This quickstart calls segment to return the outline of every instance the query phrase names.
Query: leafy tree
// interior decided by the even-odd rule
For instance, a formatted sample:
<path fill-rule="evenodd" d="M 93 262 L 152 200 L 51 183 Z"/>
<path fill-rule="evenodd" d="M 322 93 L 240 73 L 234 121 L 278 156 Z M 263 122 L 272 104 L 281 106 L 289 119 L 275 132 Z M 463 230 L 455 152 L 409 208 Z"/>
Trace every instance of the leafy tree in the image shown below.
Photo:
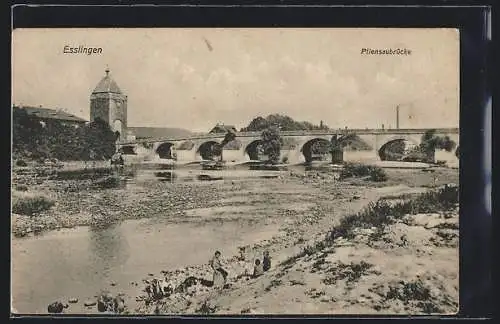
<path fill-rule="evenodd" d="M 279 128 L 276 126 L 271 126 L 264 130 L 261 135 L 263 152 L 269 157 L 269 162 L 273 164 L 279 163 L 280 154 L 282 143 L 282 141 Z"/>
<path fill-rule="evenodd" d="M 441 136 L 437 135 L 435 129 L 432 129 L 425 132 L 422 136 L 421 141 L 421 145 L 420 143 L 419 148 L 426 156 L 427 162 L 434 162 L 435 158 L 435 149 L 442 149 L 450 152 L 456 147 L 456 143 L 447 136 Z"/>
<path fill-rule="evenodd" d="M 260 131 L 266 129 L 269 125 L 267 120 L 262 117 L 259 116 L 259 117 L 254 118 L 249 124 L 247 127 L 241 129 L 241 131 L 249 131 L 247 132 L 256 131 Z"/>
<path fill-rule="evenodd" d="M 57 120 L 44 122 L 43 124 L 35 118 L 28 115 L 25 109 L 19 108 L 13 109 L 13 153 L 17 158 L 20 157 L 37 160 L 42 160 L 46 158 L 56 158 L 60 160 L 89 160 L 92 151 L 96 158 L 102 158 L 109 159 L 115 151 L 116 134 L 114 134 L 107 123 L 99 119 L 82 127 L 76 127 L 72 125 L 67 125 Z"/>
<path fill-rule="evenodd" d="M 28 115 L 25 109 L 16 109 L 13 110 L 13 154 L 21 157 L 25 157 L 35 159 L 42 159 L 47 157 L 48 151 L 45 136 L 46 131 L 40 122 Z"/>
<path fill-rule="evenodd" d="M 248 126 L 241 129 L 241 131 L 262 131 L 274 125 L 279 125 L 280 129 L 284 131 L 312 130 L 325 130 L 329 128 L 321 121 L 320 125 L 315 125 L 309 122 L 305 121 L 301 122 L 293 120 L 291 117 L 284 115 L 276 114 L 272 114 L 264 118 L 260 116 L 255 118 L 250 122 Z"/>
<path fill-rule="evenodd" d="M 97 118 L 92 122 L 88 124 L 86 128 L 85 141 L 85 145 L 86 151 L 90 159 L 93 151 L 95 155 L 95 159 L 110 159 L 116 150 L 115 145 L 117 138 L 115 133 L 111 129 L 109 125 L 101 119 Z"/>
<path fill-rule="evenodd" d="M 224 138 L 221 143 L 213 143 L 210 148 L 210 154 L 212 158 L 215 157 L 221 157 L 224 147 L 229 143 L 233 142 L 236 138 L 236 134 L 229 130 L 226 133 Z"/>

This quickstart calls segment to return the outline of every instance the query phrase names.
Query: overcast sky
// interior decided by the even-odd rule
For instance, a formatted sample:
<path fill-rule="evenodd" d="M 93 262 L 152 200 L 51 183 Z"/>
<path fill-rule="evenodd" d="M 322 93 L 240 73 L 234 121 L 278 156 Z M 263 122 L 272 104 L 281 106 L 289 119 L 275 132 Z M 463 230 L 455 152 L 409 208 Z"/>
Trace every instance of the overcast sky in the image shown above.
<path fill-rule="evenodd" d="M 17 29 L 13 35 L 13 103 L 63 109 L 89 120 L 89 96 L 109 66 L 112 76 L 128 98 L 128 126 L 180 127 L 196 131 L 208 131 L 217 121 L 242 127 L 255 117 L 275 113 L 286 114 L 297 120 L 306 120 L 319 125 L 321 119 L 329 126 L 335 128 L 347 126 L 353 128 L 396 126 L 395 106 L 400 105 L 400 127 L 458 127 L 459 111 L 459 31 L 450 29 L 183 29 Z M 360 55 L 362 48 L 407 48 L 413 52 L 409 56 L 383 55 Z M 63 54 L 64 45 L 76 47 L 80 45 L 102 47 L 102 54 L 87 55 Z"/>

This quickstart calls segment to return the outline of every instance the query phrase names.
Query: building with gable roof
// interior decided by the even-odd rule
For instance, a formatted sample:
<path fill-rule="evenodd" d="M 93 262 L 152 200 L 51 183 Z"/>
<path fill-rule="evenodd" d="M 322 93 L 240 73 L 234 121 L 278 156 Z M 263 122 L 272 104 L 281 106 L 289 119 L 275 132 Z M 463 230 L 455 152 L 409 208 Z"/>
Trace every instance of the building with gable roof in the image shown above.
<path fill-rule="evenodd" d="M 43 125 L 51 123 L 57 122 L 64 125 L 69 125 L 77 127 L 84 125 L 88 121 L 72 114 L 68 113 L 61 109 L 54 109 L 46 108 L 41 106 L 37 107 L 20 105 L 14 105 L 13 108 L 14 113 L 20 112 L 20 110 L 24 110 L 27 115 L 31 118 L 38 121 Z"/>

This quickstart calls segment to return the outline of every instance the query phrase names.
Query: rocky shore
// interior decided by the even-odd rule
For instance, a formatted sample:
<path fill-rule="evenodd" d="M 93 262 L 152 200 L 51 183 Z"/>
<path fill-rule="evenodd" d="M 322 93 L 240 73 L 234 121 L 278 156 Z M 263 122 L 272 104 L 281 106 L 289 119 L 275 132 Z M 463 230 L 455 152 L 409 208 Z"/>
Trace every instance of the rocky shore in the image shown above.
<path fill-rule="evenodd" d="M 137 219 L 154 217 L 165 214 L 173 215 L 172 222 L 183 218 L 184 211 L 188 209 L 217 206 L 221 205 L 218 201 L 218 194 L 216 190 L 210 190 L 215 186 L 208 184 L 201 186 L 196 186 L 181 184 L 176 184 L 175 188 L 169 187 L 162 183 L 152 183 L 148 188 L 140 187 L 126 190 L 122 188 L 106 189 L 92 188 L 90 180 L 78 180 L 54 181 L 48 180 L 37 186 L 29 188 L 28 192 L 45 194 L 53 199 L 57 203 L 51 208 L 32 216 L 15 214 L 12 215 L 12 233 L 17 237 L 39 234 L 44 231 L 79 226 L 101 226 L 127 219 Z M 16 195 L 15 188 L 12 195 Z"/>
<path fill-rule="evenodd" d="M 149 273 L 131 283 L 112 283 L 96 296 L 68 296 L 58 301 L 63 306 L 62 313 L 99 313 L 99 302 L 105 295 L 110 306 L 118 296 L 123 299 L 124 307 L 105 308 L 109 314 L 244 314 L 277 313 L 445 313 L 455 311 L 458 292 L 458 210 L 428 214 L 408 215 L 381 230 L 377 228 L 358 228 L 353 238 L 337 238 L 328 246 L 318 245 L 342 217 L 359 211 L 369 203 L 383 197 L 409 196 L 429 190 L 420 184 L 436 184 L 426 173 L 408 173 L 403 183 L 419 182 L 419 186 L 397 185 L 389 181 L 385 186 L 338 181 L 332 174 L 312 172 L 270 179 L 197 183 L 177 183 L 173 186 L 158 181 L 140 185 L 107 189 L 92 188 L 91 182 L 69 180 L 61 181 L 48 180 L 29 188 L 27 192 L 40 192 L 54 199 L 55 205 L 48 210 L 33 216 L 12 215 L 13 233 L 20 236 L 40 233 L 46 230 L 82 225 L 101 226 L 127 219 L 162 217 L 168 222 L 204 222 L 239 217 L 238 210 L 248 205 L 267 207 L 250 215 L 253 219 L 270 218 L 280 222 L 282 231 L 271 238 L 241 247 L 244 251 L 244 260 L 238 255 L 224 255 L 226 268 L 229 272 L 228 285 L 222 290 L 213 288 L 212 273 L 208 261 L 175 270 L 166 269 L 160 273 Z M 272 259 L 272 268 L 258 279 L 244 275 L 252 272 L 254 259 L 268 249 Z M 154 281 L 162 281 L 165 287 L 170 286 L 171 291 L 155 299 L 146 292 Z M 196 217 L 190 211 L 214 207 L 210 218 Z M 123 295 L 119 287 L 125 285 L 136 287 L 137 294 Z M 440 175 L 442 182 L 457 182 L 458 175 Z M 220 214 L 215 211 L 227 207 L 233 210 L 232 215 Z M 405 175 L 401 173 L 389 174 L 389 179 L 401 179 Z M 416 174 L 422 178 L 414 179 Z"/>
<path fill-rule="evenodd" d="M 286 244 L 291 242 L 290 235 L 249 246 L 242 247 L 243 254 L 226 259 L 224 265 L 229 274 L 228 283 L 222 290 L 213 287 L 212 272 L 208 264 L 201 264 L 157 274 L 149 274 L 135 285 L 141 286 L 143 293 L 134 297 L 137 305 L 134 309 L 126 308 L 121 312 L 107 312 L 111 314 L 239 314 L 327 313 L 342 314 L 346 313 L 381 314 L 454 314 L 458 309 L 458 206 L 452 211 L 442 213 L 407 215 L 400 221 L 379 232 L 377 228 L 367 229 L 356 229 L 354 239 L 339 238 L 331 245 L 298 257 L 285 251 Z M 256 253 L 272 249 L 273 267 L 261 277 L 255 278 L 250 277 Z M 145 293 L 156 279 L 172 289 L 169 293 L 155 298 Z M 299 247 L 323 240 L 322 235 L 317 235 L 308 242 L 295 242 Z M 88 302 L 88 309 L 97 308 L 97 302 Z"/>
<path fill-rule="evenodd" d="M 338 238 L 331 246 L 322 248 L 299 257 L 280 255 L 283 251 L 275 250 L 276 263 L 270 271 L 257 279 L 242 275 L 251 268 L 251 260 L 241 262 L 235 256 L 226 263 L 231 275 L 226 289 L 219 291 L 204 286 L 202 280 L 198 280 L 185 292 L 152 302 L 146 302 L 134 311 L 145 314 L 279 314 L 326 313 L 343 314 L 452 314 L 458 312 L 458 206 L 452 212 L 442 213 L 408 215 L 401 221 L 389 226 L 380 232 L 376 229 L 357 229 L 355 239 Z M 208 266 L 199 266 L 181 270 L 173 274 L 166 274 L 165 279 L 170 282 L 178 282 L 187 277 L 210 273 Z M 275 241 L 255 248 L 260 251 L 284 243 Z M 321 235 L 317 235 L 316 240 L 321 241 Z"/>

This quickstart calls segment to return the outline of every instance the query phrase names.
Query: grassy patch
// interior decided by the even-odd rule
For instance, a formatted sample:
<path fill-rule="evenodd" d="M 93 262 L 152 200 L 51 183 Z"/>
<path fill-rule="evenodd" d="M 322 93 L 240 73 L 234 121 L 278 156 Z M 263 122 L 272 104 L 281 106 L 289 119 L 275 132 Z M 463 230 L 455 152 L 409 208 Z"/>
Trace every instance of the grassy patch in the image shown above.
<path fill-rule="evenodd" d="M 330 232 L 331 240 L 341 236 L 349 239 L 354 238 L 353 230 L 356 228 L 369 228 L 373 227 L 382 228 L 387 225 L 394 223 L 398 219 L 408 214 L 431 213 L 448 210 L 454 207 L 458 202 L 458 187 L 447 186 L 441 189 L 420 194 L 413 199 L 403 200 L 393 203 L 385 199 L 381 199 L 376 202 L 372 202 L 359 213 L 348 215 L 341 220 L 339 225 Z"/>
<path fill-rule="evenodd" d="M 12 212 L 18 214 L 32 216 L 41 212 L 49 209 L 55 204 L 54 200 L 42 194 L 31 193 L 25 192 L 14 192 L 12 199 Z"/>
<path fill-rule="evenodd" d="M 340 180 L 355 177 L 368 177 L 369 180 L 376 182 L 384 182 L 388 180 L 386 172 L 381 168 L 376 166 L 357 163 L 346 163 L 340 173 Z"/>
<path fill-rule="evenodd" d="M 383 303 L 386 307 L 379 306 L 374 308 L 379 310 L 382 308 L 388 308 L 387 301 L 399 300 L 405 305 L 412 305 L 417 307 L 423 312 L 428 314 L 435 313 L 442 313 L 445 311 L 439 306 L 450 306 L 455 307 L 458 305 L 449 295 L 445 294 L 438 296 L 433 296 L 430 290 L 421 279 L 410 281 L 401 281 L 389 285 L 388 290 L 384 289 L 385 285 L 380 285 L 375 288 L 368 289 L 370 291 L 377 294 L 383 298 Z"/>
<path fill-rule="evenodd" d="M 294 264 L 296 260 L 297 260 L 305 256 L 311 255 L 316 253 L 322 250 L 327 247 L 332 246 L 330 245 L 334 242 L 328 238 L 327 239 L 320 241 L 317 242 L 312 245 L 309 245 L 305 247 L 297 254 L 285 260 L 281 263 L 281 265 L 286 266 L 290 266 Z"/>
<path fill-rule="evenodd" d="M 282 281 L 280 280 L 273 280 L 269 283 L 271 284 L 264 289 L 266 290 L 264 291 L 269 292 L 272 288 L 280 286 L 282 283 Z"/>
<path fill-rule="evenodd" d="M 401 282 L 400 286 L 394 287 L 389 287 L 389 290 L 386 295 L 386 299 L 398 299 L 404 302 L 407 302 L 413 300 L 423 301 L 428 300 L 431 298 L 430 290 L 419 280 L 412 282 Z"/>
<path fill-rule="evenodd" d="M 23 161 L 25 160 L 20 159 L 16 161 L 15 165 L 19 167 L 24 167 L 28 166 L 27 162 Z"/>
<path fill-rule="evenodd" d="M 459 188 L 456 186 L 446 186 L 441 189 L 420 194 L 408 196 L 398 196 L 399 201 L 393 202 L 383 198 L 375 202 L 371 203 L 360 212 L 356 214 L 348 215 L 341 219 L 340 224 L 332 229 L 325 239 L 305 247 L 297 254 L 290 257 L 280 264 L 289 270 L 298 259 L 317 253 L 332 245 L 336 238 L 341 237 L 352 239 L 355 235 L 354 230 L 357 228 L 370 228 L 374 227 L 377 229 L 372 235 L 372 239 L 380 238 L 384 227 L 393 223 L 397 220 L 408 214 L 431 213 L 450 210 L 454 208 L 459 201 Z M 317 261 L 313 269 L 320 266 L 322 261 Z M 354 267 L 354 273 L 359 272 Z M 360 268 L 361 273 L 364 270 Z"/>
<path fill-rule="evenodd" d="M 369 270 L 373 267 L 373 265 L 362 261 L 359 263 L 355 263 L 345 264 L 340 262 L 338 266 L 335 270 L 335 275 L 329 276 L 322 280 L 323 283 L 327 285 L 331 285 L 335 284 L 338 280 L 342 280 L 346 279 L 346 284 L 352 284 L 358 281 L 362 276 L 371 273 L 379 274 L 377 272 Z"/>

